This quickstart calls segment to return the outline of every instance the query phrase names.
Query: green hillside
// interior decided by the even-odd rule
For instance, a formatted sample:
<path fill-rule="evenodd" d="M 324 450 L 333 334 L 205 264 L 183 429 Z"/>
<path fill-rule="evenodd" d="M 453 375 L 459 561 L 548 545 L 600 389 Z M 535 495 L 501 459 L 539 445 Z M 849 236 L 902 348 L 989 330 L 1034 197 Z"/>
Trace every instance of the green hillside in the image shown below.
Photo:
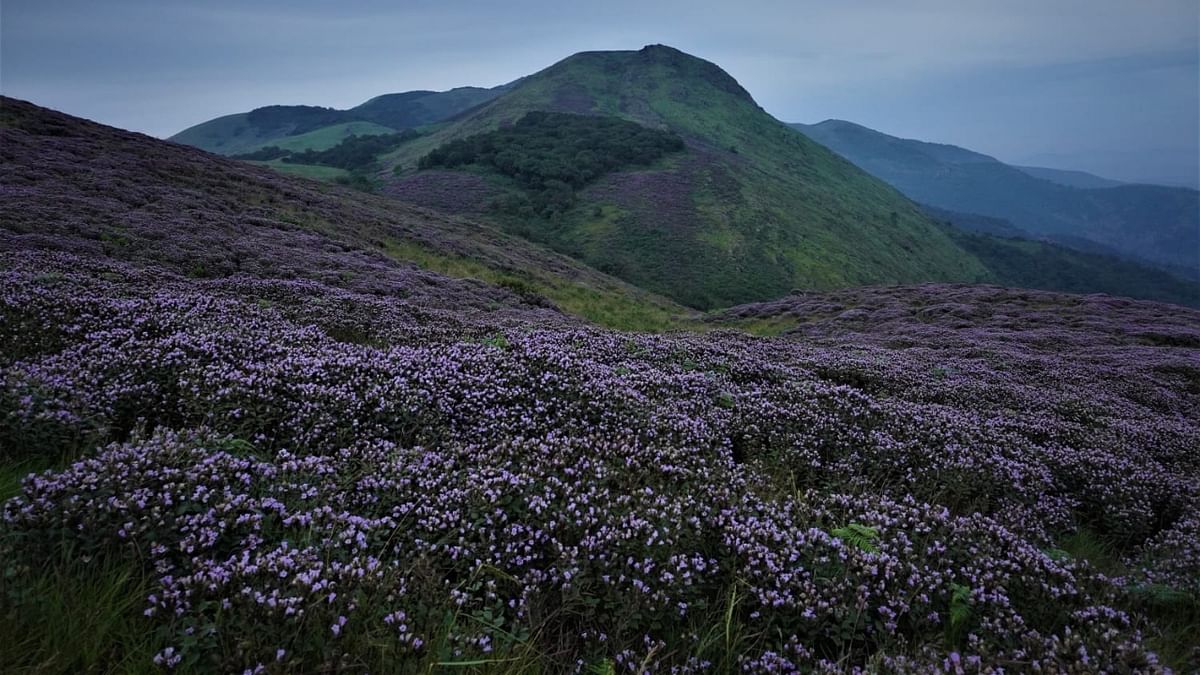
<path fill-rule="evenodd" d="M 509 85 L 494 88 L 462 87 L 443 92 L 415 91 L 379 96 L 348 110 L 302 105 L 276 105 L 216 118 L 181 131 L 169 140 L 225 155 L 243 154 L 271 144 L 294 151 L 327 149 L 349 135 L 379 134 L 421 126 L 442 121 L 500 95 Z"/>
<path fill-rule="evenodd" d="M 337 145 L 350 136 L 354 135 L 359 136 L 380 135 L 394 133 L 394 129 L 373 122 L 353 121 L 324 127 L 302 134 L 286 137 L 272 141 L 266 144 L 295 152 L 303 152 L 307 150 L 326 150 Z"/>
<path fill-rule="evenodd" d="M 396 129 L 411 128 L 439 122 L 492 99 L 507 90 L 508 84 L 496 88 L 460 87 L 443 92 L 419 91 L 382 95 L 371 99 L 347 112 L 360 118 Z"/>
<path fill-rule="evenodd" d="M 849 285 L 934 280 L 991 281 L 988 271 L 911 202 L 891 188 L 768 115 L 732 77 L 713 64 L 668 47 L 650 46 L 638 51 L 582 52 L 523 80 L 492 101 L 460 116 L 435 132 L 407 144 L 386 158 L 386 165 L 400 166 L 400 175 L 390 178 L 394 193 L 420 202 L 420 192 L 412 189 L 420 159 L 444 144 L 511 125 L 533 111 L 610 115 L 680 135 L 687 147 L 650 166 L 625 168 L 602 176 L 579 190 L 572 208 L 551 218 L 498 217 L 505 226 L 638 285 L 696 307 L 707 308 L 782 295 L 795 287 L 829 288 Z M 513 182 L 491 172 L 485 178 L 502 198 L 513 190 Z M 422 181 L 433 190 L 439 189 L 434 181 Z"/>
<path fill-rule="evenodd" d="M 200 148 L 211 152 L 228 155 L 248 152 L 287 137 L 291 129 L 277 129 L 263 128 L 256 126 L 249 121 L 249 113 L 239 113 L 224 116 L 196 125 L 178 133 L 168 139 L 175 142 Z"/>

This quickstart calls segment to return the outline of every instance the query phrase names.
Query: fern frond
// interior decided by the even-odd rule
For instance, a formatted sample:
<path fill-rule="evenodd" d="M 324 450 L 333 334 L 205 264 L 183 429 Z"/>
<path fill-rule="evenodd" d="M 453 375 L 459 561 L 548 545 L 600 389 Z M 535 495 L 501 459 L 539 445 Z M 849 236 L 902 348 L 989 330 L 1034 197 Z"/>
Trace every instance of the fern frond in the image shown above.
<path fill-rule="evenodd" d="M 848 544 L 868 553 L 877 553 L 879 549 L 875 542 L 879 539 L 879 532 L 874 528 L 857 523 L 851 523 L 844 527 L 834 529 L 830 533 Z"/>
<path fill-rule="evenodd" d="M 969 587 L 952 582 L 951 586 L 952 592 L 949 611 L 950 625 L 953 630 L 957 630 L 969 621 L 971 613 L 970 598 L 971 592 Z"/>

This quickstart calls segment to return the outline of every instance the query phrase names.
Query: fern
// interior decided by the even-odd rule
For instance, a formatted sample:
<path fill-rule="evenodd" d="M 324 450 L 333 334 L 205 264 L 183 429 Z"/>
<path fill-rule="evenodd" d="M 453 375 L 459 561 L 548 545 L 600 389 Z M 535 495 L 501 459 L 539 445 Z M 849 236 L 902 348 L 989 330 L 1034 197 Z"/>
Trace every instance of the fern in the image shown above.
<path fill-rule="evenodd" d="M 498 332 L 482 340 L 484 344 L 503 350 L 509 349 L 510 344 L 506 337 L 503 333 Z"/>
<path fill-rule="evenodd" d="M 856 523 L 851 523 L 845 527 L 835 529 L 831 531 L 832 535 L 861 550 L 870 553 L 877 553 L 879 549 L 875 542 L 879 539 L 879 532 L 874 528 Z"/>
<path fill-rule="evenodd" d="M 1186 606 L 1192 602 L 1192 595 L 1184 591 L 1162 584 L 1139 585 L 1131 588 L 1131 594 L 1152 606 L 1165 607 L 1171 607 Z"/>
<path fill-rule="evenodd" d="M 971 613 L 970 598 L 971 592 L 969 587 L 958 583 L 952 583 L 951 586 L 952 591 L 949 610 L 950 626 L 951 630 L 956 633 L 960 631 L 970 619 Z"/>
<path fill-rule="evenodd" d="M 1053 548 L 1042 551 L 1051 559 L 1056 562 L 1070 561 L 1072 558 L 1071 554 L 1065 550 L 1057 548 Z"/>

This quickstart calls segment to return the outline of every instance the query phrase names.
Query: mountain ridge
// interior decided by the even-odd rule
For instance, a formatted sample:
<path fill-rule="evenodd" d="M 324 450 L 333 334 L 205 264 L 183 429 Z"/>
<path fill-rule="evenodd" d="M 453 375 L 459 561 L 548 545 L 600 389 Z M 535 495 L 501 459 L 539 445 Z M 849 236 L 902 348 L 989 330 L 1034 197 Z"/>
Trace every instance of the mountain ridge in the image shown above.
<path fill-rule="evenodd" d="M 918 202 L 947 210 L 1004 219 L 1022 230 L 1069 244 L 1074 239 L 1085 239 L 1121 252 L 1123 256 L 1173 270 L 1192 270 L 1192 278 L 1200 276 L 1200 191 L 1165 186 L 1130 184 L 1085 189 L 1052 182 L 986 155 L 955 146 L 891 136 L 851 122 L 831 119 L 814 125 L 792 124 L 793 128 L 826 145 Z"/>
<path fill-rule="evenodd" d="M 246 112 L 226 115 L 195 125 L 170 136 L 167 140 L 197 147 L 219 154 L 232 155 L 252 151 L 271 144 L 286 143 L 290 139 L 331 125 L 359 122 L 378 124 L 392 131 L 400 131 L 441 121 L 488 100 L 511 87 L 510 83 L 491 88 L 467 86 L 441 91 L 418 90 L 378 95 L 354 107 L 342 110 L 327 107 L 304 105 L 276 105 L 262 106 Z M 314 149 L 326 149 L 322 147 L 310 146 Z"/>

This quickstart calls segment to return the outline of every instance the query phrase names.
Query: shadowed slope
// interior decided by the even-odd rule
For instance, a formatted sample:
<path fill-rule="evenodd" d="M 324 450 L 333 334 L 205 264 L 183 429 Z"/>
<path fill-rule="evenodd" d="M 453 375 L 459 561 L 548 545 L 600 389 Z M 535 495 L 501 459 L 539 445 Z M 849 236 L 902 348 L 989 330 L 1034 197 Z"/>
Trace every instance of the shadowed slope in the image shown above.
<path fill-rule="evenodd" d="M 1191 189 L 1149 185 L 1118 184 L 1090 189 L 1073 187 L 1032 175 L 1026 170 L 1004 164 L 992 157 L 954 146 L 897 138 L 843 120 L 830 120 L 814 125 L 791 125 L 890 184 L 914 200 L 943 209 L 1006 219 L 1018 228 L 1074 246 L 1081 239 L 1118 251 L 1124 256 L 1176 269 L 1196 278 L 1200 273 L 1200 192 Z M 1091 180 L 1090 185 L 1105 185 Z"/>

